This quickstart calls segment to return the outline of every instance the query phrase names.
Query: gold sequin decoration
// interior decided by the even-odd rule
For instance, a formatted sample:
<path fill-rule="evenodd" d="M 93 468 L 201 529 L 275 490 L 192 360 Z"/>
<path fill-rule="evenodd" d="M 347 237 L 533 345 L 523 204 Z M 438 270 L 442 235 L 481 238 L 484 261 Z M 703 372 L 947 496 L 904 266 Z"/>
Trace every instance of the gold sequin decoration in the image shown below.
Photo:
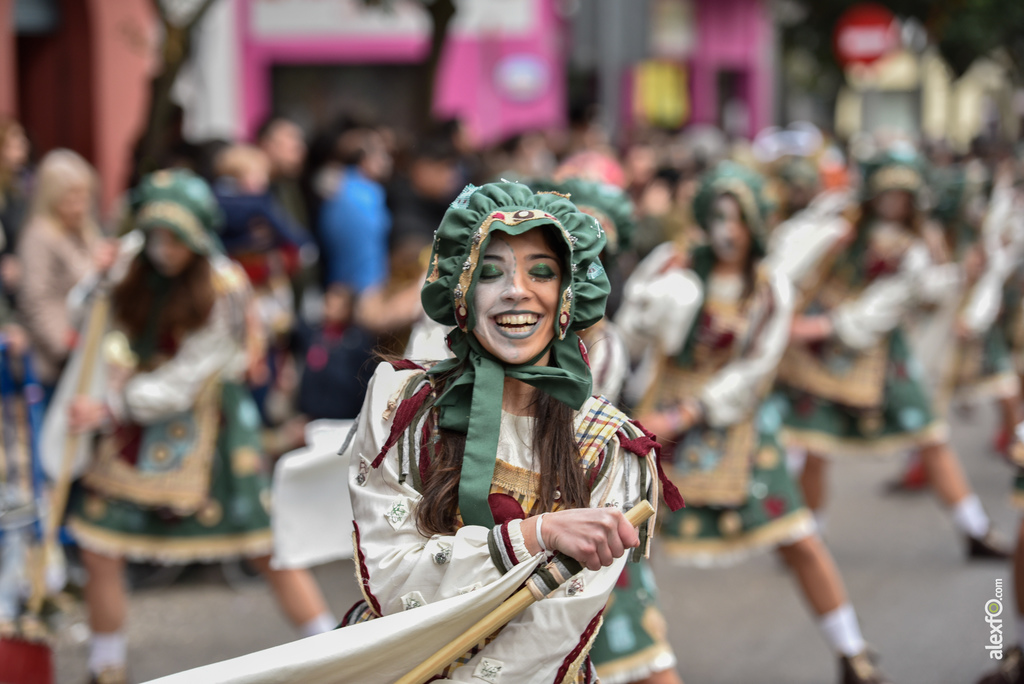
<path fill-rule="evenodd" d="M 720 516 L 718 526 L 721 533 L 727 538 L 737 536 L 742 530 L 742 520 L 740 515 L 735 511 L 727 511 Z"/>
<path fill-rule="evenodd" d="M 262 464 L 261 454 L 251 447 L 241 447 L 233 451 L 231 455 L 232 470 L 235 475 L 240 476 L 250 476 L 260 472 Z"/>
<path fill-rule="evenodd" d="M 695 515 L 684 515 L 680 524 L 680 533 L 685 538 L 695 538 L 701 533 L 701 522 L 699 517 Z"/>
<path fill-rule="evenodd" d="M 85 514 L 90 518 L 94 520 L 99 520 L 106 514 L 107 506 L 106 501 L 98 496 L 90 495 L 86 497 L 83 507 Z"/>
<path fill-rule="evenodd" d="M 162 464 L 171 458 L 171 449 L 165 444 L 156 444 L 152 450 L 152 460 L 158 464 Z"/>
<path fill-rule="evenodd" d="M 765 446 L 756 454 L 755 461 L 758 468 L 767 470 L 775 468 L 779 462 L 779 454 L 777 450 L 769 446 Z"/>
<path fill-rule="evenodd" d="M 882 417 L 878 414 L 873 412 L 861 416 L 858 421 L 858 426 L 865 435 L 873 435 L 879 432 L 883 425 Z"/>
<path fill-rule="evenodd" d="M 201 508 L 196 517 L 203 526 L 212 527 L 220 523 L 223 518 L 223 509 L 219 502 L 215 500 L 210 500 Z"/>
<path fill-rule="evenodd" d="M 188 428 L 183 422 L 175 422 L 168 427 L 168 434 L 174 439 L 182 439 L 188 434 Z"/>

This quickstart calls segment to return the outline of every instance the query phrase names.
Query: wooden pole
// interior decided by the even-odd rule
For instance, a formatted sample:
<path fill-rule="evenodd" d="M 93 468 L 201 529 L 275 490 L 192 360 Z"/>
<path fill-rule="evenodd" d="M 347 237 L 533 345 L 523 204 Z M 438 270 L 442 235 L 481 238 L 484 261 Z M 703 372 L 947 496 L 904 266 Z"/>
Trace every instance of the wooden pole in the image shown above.
<path fill-rule="evenodd" d="M 498 607 L 436 653 L 397 681 L 396 684 L 423 684 L 440 671 L 521 613 L 536 601 L 531 589 L 523 587 Z M 655 513 L 650 502 L 643 500 L 624 515 L 635 528 L 643 523 Z"/>
<path fill-rule="evenodd" d="M 55 541 L 64 513 L 72 480 L 72 468 L 81 434 L 69 432 L 65 440 L 64 454 L 59 474 L 52 491 L 49 514 L 45 522 L 44 533 L 37 554 L 36 571 L 32 583 L 32 591 L 27 608 L 29 614 L 39 615 L 46 592 L 44 579 L 46 553 Z M 76 387 L 75 397 L 89 393 L 94 368 L 99 359 L 99 347 L 107 322 L 110 304 L 108 294 L 100 293 L 96 297 L 88 320 L 83 350 L 83 355 Z"/>

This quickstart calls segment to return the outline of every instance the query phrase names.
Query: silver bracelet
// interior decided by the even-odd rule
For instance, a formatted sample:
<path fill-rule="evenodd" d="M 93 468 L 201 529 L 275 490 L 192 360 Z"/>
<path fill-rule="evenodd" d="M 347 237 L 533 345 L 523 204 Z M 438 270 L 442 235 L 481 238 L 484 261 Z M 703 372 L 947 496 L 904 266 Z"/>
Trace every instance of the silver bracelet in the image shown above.
<path fill-rule="evenodd" d="M 542 522 L 543 518 L 546 513 L 542 513 L 537 517 L 535 533 L 537 542 L 541 549 L 541 551 L 546 553 L 549 551 L 546 547 L 543 540 L 542 533 Z"/>

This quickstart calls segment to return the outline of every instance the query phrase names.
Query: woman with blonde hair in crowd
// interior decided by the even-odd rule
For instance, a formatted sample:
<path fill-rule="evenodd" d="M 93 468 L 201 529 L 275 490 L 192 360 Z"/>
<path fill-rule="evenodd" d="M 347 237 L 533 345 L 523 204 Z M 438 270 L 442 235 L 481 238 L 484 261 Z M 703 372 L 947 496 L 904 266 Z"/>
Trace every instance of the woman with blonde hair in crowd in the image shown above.
<path fill-rule="evenodd" d="M 34 351 L 39 379 L 49 393 L 56 383 L 62 368 L 75 342 L 76 333 L 69 320 L 66 299 L 73 287 L 86 276 L 109 267 L 116 254 L 116 244 L 104 240 L 96 219 L 95 202 L 97 183 L 95 172 L 85 159 L 71 150 L 59 149 L 46 154 L 39 166 L 29 214 L 17 251 L 25 274 L 17 294 L 18 304 Z"/>

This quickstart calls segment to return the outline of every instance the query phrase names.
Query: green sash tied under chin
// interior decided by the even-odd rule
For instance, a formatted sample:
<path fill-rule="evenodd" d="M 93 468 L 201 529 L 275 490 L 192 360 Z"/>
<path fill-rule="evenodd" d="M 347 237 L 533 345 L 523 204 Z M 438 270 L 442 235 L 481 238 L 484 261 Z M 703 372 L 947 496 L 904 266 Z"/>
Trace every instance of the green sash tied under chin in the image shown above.
<path fill-rule="evenodd" d="M 504 379 L 508 377 L 523 381 L 578 411 L 591 395 L 592 382 L 589 367 L 584 359 L 575 333 L 568 333 L 563 341 L 555 339 L 548 347 L 527 363 L 516 365 L 505 364 L 485 350 L 472 333 L 465 333 L 456 328 L 449 335 L 450 346 L 456 357 L 436 365 L 428 372 L 434 376 L 446 374 L 461 366 L 462 372 L 450 380 L 434 405 L 439 409 L 439 427 L 463 433 L 467 435 L 459 486 L 459 508 L 464 524 L 490 526 L 495 525 L 488 501 L 495 466 L 500 429 Z M 533 365 L 550 349 L 552 356 L 548 366 Z"/>

